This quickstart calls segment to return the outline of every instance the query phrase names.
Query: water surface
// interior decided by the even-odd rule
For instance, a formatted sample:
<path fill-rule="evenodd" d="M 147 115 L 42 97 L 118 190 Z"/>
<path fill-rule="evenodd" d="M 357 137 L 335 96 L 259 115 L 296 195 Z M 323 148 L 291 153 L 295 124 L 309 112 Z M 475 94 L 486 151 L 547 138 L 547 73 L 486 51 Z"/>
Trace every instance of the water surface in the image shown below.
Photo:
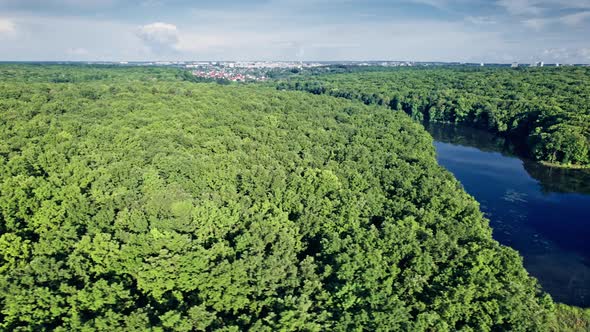
<path fill-rule="evenodd" d="M 556 301 L 584 307 L 590 307 L 590 170 L 570 170 L 547 167 L 516 156 L 517 149 L 501 138 L 477 129 L 449 125 L 429 124 L 426 128 L 434 138 L 439 163 L 453 173 L 469 193 L 477 199 L 490 222 L 496 240 L 519 251 L 524 258 L 524 264 L 528 272 L 539 280 L 541 285 Z"/>

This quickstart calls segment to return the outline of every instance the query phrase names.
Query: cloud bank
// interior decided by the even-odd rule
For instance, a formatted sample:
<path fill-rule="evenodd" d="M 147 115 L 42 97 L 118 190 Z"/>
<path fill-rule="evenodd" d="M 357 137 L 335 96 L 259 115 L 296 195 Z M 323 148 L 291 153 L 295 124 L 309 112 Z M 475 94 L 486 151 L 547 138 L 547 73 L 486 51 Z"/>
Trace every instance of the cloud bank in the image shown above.
<path fill-rule="evenodd" d="M 198 2 L 183 0 L 78 0 L 0 0 L 0 39 L 0 60 L 180 60 L 255 60 L 414 60 L 419 61 L 528 62 L 532 61 L 589 62 L 585 50 L 590 48 L 587 35 L 590 30 L 590 0 L 393 0 L 257 0 L 245 2 L 236 0 L 219 0 L 215 2 Z M 567 50 L 567 52 L 545 52 L 548 50 Z"/>

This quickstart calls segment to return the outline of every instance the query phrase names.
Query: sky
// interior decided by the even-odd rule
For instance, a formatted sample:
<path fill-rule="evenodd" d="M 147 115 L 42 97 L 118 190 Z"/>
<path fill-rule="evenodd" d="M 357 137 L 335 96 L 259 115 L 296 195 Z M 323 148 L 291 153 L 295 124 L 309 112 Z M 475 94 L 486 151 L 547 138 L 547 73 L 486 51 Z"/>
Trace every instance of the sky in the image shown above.
<path fill-rule="evenodd" d="M 0 0 L 0 61 L 69 61 L 222 60 L 226 61 L 275 60 L 317 61 L 372 60 L 491 62 L 500 63 L 543 61 L 547 63 L 590 63 L 590 0 L 251 0 L 216 0 L 212 1 L 188 0 Z"/>

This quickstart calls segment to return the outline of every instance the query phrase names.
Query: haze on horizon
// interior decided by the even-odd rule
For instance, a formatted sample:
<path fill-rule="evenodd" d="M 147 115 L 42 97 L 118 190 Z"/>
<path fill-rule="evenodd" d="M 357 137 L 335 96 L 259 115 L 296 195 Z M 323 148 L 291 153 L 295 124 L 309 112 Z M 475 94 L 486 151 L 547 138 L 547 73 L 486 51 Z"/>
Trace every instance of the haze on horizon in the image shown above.
<path fill-rule="evenodd" d="M 393 60 L 491 62 L 527 62 L 590 63 L 590 0 L 406 0 L 402 1 L 368 0 L 257 0 L 251 1 L 229 0 L 207 1 L 168 0 L 0 0 L 0 61 L 115 61 L 170 60 Z"/>

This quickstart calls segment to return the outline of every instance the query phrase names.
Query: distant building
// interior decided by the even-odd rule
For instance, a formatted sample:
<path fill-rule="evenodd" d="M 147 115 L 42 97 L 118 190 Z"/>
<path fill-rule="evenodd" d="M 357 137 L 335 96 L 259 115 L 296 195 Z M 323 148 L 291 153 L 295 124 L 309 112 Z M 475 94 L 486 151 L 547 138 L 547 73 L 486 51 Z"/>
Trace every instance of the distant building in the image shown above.
<path fill-rule="evenodd" d="M 544 63 L 542 60 L 539 64 L 540 67 L 544 67 Z"/>
<path fill-rule="evenodd" d="M 482 67 L 484 67 L 484 63 L 483 62 L 479 65 Z"/>
<path fill-rule="evenodd" d="M 515 63 L 512 63 L 511 68 L 518 68 L 519 66 L 520 65 L 516 62 L 513 62 Z"/>
<path fill-rule="evenodd" d="M 558 63 L 556 63 L 555 66 L 558 67 L 561 65 Z"/>

